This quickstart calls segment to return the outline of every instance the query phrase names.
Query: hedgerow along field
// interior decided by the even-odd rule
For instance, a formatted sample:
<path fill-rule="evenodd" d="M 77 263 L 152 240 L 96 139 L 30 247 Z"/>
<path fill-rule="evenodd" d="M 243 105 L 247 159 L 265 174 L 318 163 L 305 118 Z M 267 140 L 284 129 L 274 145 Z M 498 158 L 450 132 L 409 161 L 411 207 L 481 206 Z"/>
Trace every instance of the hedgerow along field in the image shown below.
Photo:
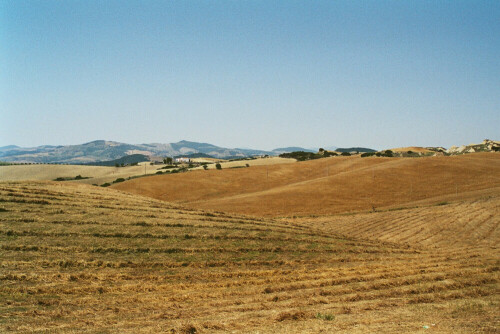
<path fill-rule="evenodd" d="M 446 333 L 497 332 L 499 327 L 499 288 L 498 220 L 486 218 L 486 211 L 498 218 L 498 199 L 492 195 L 486 199 L 463 203 L 479 210 L 480 221 L 489 226 L 491 233 L 480 233 L 485 242 L 464 242 L 442 242 L 431 248 L 414 236 L 403 240 L 393 237 L 384 242 L 381 235 L 369 235 L 369 225 L 373 224 L 377 233 L 411 229 L 412 224 L 401 224 L 426 212 L 421 208 L 338 216 L 321 221 L 259 218 L 212 211 L 202 211 L 114 190 L 64 182 L 5 182 L 0 184 L 0 285 L 0 332 L 51 332 L 148 333 L 153 332 L 198 333 L 234 332 L 238 333 L 401 332 L 435 332 Z M 443 203 L 427 207 L 437 213 L 436 224 L 451 210 L 454 219 L 465 220 L 463 232 L 474 233 L 475 216 Z M 395 218 L 390 213 L 398 215 L 399 219 L 385 227 L 380 225 Z M 346 224 L 360 224 L 362 228 L 349 231 Z M 445 233 L 440 239 L 445 240 L 451 236 Z"/>

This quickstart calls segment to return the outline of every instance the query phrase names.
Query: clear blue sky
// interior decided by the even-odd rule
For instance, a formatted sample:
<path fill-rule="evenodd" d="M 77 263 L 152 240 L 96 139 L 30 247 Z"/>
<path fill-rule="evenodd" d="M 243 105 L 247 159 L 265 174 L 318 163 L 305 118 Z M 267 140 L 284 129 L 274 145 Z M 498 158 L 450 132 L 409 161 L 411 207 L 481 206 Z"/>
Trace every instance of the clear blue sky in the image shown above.
<path fill-rule="evenodd" d="M 398 1 L 309 1 L 184 1 L 0 0 L 0 145 L 77 144 L 98 139 L 106 139 L 131 143 L 172 142 L 182 139 L 207 142 L 226 147 L 247 147 L 265 149 L 296 145 L 307 147 L 360 146 L 383 148 L 414 145 L 422 146 L 439 145 L 446 147 L 480 141 L 485 138 L 500 140 L 500 1 Z"/>

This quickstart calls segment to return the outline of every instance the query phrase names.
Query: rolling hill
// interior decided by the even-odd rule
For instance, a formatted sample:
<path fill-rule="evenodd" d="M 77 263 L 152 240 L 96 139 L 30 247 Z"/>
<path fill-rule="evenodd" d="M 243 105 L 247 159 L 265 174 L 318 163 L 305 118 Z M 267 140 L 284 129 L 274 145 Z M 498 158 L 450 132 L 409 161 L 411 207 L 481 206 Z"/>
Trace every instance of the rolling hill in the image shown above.
<path fill-rule="evenodd" d="M 437 203 L 443 201 L 464 199 L 474 195 L 476 191 L 487 191 L 500 187 L 500 155 L 495 153 L 476 153 L 465 155 L 445 157 L 397 158 L 372 157 L 368 158 L 352 157 L 333 157 L 296 163 L 265 166 L 253 166 L 249 168 L 200 171 L 175 175 L 163 175 L 129 181 L 113 186 L 117 189 L 171 202 L 175 202 L 199 208 L 263 216 L 322 215 L 346 212 L 368 211 L 409 206 L 417 202 Z"/>

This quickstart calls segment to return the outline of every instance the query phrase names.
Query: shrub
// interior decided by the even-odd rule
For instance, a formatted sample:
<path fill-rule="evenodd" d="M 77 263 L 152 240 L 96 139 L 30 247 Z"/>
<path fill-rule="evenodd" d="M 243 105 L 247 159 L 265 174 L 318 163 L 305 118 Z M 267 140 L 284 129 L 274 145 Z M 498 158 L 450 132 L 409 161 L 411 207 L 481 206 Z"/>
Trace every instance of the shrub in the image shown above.
<path fill-rule="evenodd" d="M 162 171 L 157 171 L 156 174 L 162 174 Z"/>
<path fill-rule="evenodd" d="M 208 169 L 208 166 L 205 164 L 202 165 L 205 171 L 206 170 Z"/>
<path fill-rule="evenodd" d="M 75 180 L 79 180 L 84 178 L 80 175 L 77 175 L 75 178 Z"/>
<path fill-rule="evenodd" d="M 318 319 L 320 319 L 330 321 L 335 319 L 335 316 L 332 314 L 327 314 L 317 313 L 315 317 Z"/>
<path fill-rule="evenodd" d="M 251 167 L 250 166 L 248 163 L 244 165 L 247 167 Z"/>
<path fill-rule="evenodd" d="M 105 183 L 100 186 L 102 187 L 108 187 L 112 184 L 109 183 Z"/>
<path fill-rule="evenodd" d="M 352 155 L 348 152 L 342 152 L 341 155 L 344 156 L 350 156 Z"/>
<path fill-rule="evenodd" d="M 59 177 L 54 180 L 56 181 L 65 181 L 67 180 L 63 177 Z"/>
<path fill-rule="evenodd" d="M 218 168 L 219 170 L 223 168 L 222 167 L 220 163 L 218 163 L 215 165 L 217 170 Z"/>
<path fill-rule="evenodd" d="M 377 153 L 365 152 L 367 153 L 363 153 L 362 152 L 361 157 L 368 157 L 373 156 Z"/>
<path fill-rule="evenodd" d="M 114 181 L 112 182 L 115 183 L 123 182 L 126 180 L 123 178 L 118 178 Z"/>

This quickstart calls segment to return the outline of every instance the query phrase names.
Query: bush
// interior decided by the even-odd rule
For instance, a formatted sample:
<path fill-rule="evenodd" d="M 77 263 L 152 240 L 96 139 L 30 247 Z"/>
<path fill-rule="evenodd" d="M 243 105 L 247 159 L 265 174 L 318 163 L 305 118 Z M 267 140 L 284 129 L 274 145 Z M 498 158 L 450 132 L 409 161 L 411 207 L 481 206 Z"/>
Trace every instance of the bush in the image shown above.
<path fill-rule="evenodd" d="M 338 156 L 339 155 L 335 152 L 332 152 L 324 151 L 324 157 Z"/>
<path fill-rule="evenodd" d="M 367 153 L 363 153 L 362 152 L 361 157 L 370 157 L 375 155 L 377 153 L 365 152 Z"/>
<path fill-rule="evenodd" d="M 248 163 L 244 165 L 247 167 L 251 167 L 250 166 Z"/>
<path fill-rule="evenodd" d="M 65 181 L 67 180 L 63 177 L 59 177 L 54 180 L 56 181 Z"/>
<path fill-rule="evenodd" d="M 126 180 L 123 178 L 118 178 L 114 181 L 112 182 L 115 183 L 123 182 Z"/>
<path fill-rule="evenodd" d="M 220 163 L 218 163 L 215 165 L 217 170 L 218 168 L 219 170 L 223 168 L 222 167 Z"/>
<path fill-rule="evenodd" d="M 105 183 L 100 186 L 102 187 L 108 187 L 112 184 L 109 183 Z"/>
<path fill-rule="evenodd" d="M 344 156 L 350 156 L 352 155 L 348 152 L 342 152 L 341 155 Z"/>
<path fill-rule="evenodd" d="M 79 180 L 84 178 L 80 175 L 77 175 L 75 178 L 75 180 Z"/>
<path fill-rule="evenodd" d="M 298 161 L 304 161 L 309 160 L 322 158 L 324 157 L 323 155 L 310 152 L 298 151 L 294 151 L 296 152 L 286 153 L 280 154 L 279 157 L 286 158 L 293 158 L 297 160 Z"/>
<path fill-rule="evenodd" d="M 156 174 L 162 174 L 162 171 L 157 171 Z"/>
<path fill-rule="evenodd" d="M 208 169 L 208 166 L 205 164 L 202 165 L 205 171 L 206 170 Z"/>

